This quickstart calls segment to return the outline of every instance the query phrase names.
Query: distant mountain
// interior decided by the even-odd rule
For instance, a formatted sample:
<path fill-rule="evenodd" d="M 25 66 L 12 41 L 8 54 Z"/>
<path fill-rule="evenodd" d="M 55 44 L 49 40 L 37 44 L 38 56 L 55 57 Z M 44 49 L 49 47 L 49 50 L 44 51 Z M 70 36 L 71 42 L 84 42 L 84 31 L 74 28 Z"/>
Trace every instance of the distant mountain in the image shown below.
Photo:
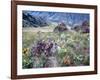
<path fill-rule="evenodd" d="M 40 27 L 48 25 L 46 21 L 43 17 L 31 15 L 31 14 L 23 12 L 23 27 Z"/>
<path fill-rule="evenodd" d="M 37 26 L 35 27 L 40 26 L 44 26 L 50 24 L 48 23 L 57 22 L 55 23 L 63 22 L 67 25 L 73 26 L 73 25 L 77 24 L 81 24 L 82 22 L 87 20 L 88 22 L 89 20 L 89 14 L 81 13 L 72 13 L 58 12 L 52 12 L 38 11 L 23 11 L 23 27 L 30 25 L 28 26 L 35 26 L 33 27 Z"/>

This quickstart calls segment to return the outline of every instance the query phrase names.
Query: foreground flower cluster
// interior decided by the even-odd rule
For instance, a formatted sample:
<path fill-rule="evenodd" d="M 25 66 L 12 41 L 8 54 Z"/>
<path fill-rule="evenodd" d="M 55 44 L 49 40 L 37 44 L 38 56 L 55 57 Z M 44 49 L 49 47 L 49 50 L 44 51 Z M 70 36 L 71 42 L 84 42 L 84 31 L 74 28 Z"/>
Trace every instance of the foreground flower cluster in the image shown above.
<path fill-rule="evenodd" d="M 73 31 L 66 31 L 68 32 L 57 33 L 51 32 L 53 33 L 49 32 L 45 32 L 47 33 L 43 32 L 36 33 L 30 32 L 23 32 L 23 61 L 22 59 L 23 63 L 23 68 L 36 68 L 53 67 L 57 67 L 74 66 L 84 66 L 89 65 L 89 33 L 84 33 Z"/>

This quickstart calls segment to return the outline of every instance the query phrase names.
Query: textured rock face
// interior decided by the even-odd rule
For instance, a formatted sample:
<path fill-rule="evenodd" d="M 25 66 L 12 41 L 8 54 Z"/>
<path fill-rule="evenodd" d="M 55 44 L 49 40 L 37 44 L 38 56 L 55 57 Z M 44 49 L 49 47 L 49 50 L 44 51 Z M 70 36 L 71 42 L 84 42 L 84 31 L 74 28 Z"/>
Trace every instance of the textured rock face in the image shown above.
<path fill-rule="evenodd" d="M 83 21 L 83 22 L 81 26 L 83 34 L 84 33 L 89 33 L 90 31 L 89 22 L 87 21 Z"/>
<path fill-rule="evenodd" d="M 73 29 L 71 30 L 80 31 L 84 33 L 89 33 L 90 31 L 89 22 L 88 21 L 84 21 L 80 24 L 82 25 L 76 25 L 72 28 Z"/>
<path fill-rule="evenodd" d="M 68 30 L 66 26 L 66 23 L 65 25 L 62 21 L 62 23 L 58 24 L 56 28 L 55 26 L 54 32 L 60 32 L 67 31 Z"/>

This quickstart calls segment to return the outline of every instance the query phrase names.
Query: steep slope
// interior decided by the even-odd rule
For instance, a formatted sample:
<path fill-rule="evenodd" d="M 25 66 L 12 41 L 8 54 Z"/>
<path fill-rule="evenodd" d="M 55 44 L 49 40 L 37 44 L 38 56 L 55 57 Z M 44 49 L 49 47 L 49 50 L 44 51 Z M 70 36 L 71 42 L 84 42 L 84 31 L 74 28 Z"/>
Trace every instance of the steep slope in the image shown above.
<path fill-rule="evenodd" d="M 23 11 L 23 27 L 41 27 L 39 26 L 43 27 L 41 26 L 46 26 L 47 24 L 46 20 L 42 17 L 38 16 L 35 16 L 28 13 L 24 13 Z"/>

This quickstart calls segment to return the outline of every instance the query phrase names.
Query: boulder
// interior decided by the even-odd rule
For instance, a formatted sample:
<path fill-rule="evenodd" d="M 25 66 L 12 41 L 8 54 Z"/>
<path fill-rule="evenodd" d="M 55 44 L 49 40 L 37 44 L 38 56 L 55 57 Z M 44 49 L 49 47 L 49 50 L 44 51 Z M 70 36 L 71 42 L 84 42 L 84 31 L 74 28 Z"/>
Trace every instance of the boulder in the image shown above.
<path fill-rule="evenodd" d="M 63 22 L 59 24 L 55 27 L 54 32 L 63 32 L 68 30 L 68 27 L 67 29 L 65 22 L 64 24 Z"/>

